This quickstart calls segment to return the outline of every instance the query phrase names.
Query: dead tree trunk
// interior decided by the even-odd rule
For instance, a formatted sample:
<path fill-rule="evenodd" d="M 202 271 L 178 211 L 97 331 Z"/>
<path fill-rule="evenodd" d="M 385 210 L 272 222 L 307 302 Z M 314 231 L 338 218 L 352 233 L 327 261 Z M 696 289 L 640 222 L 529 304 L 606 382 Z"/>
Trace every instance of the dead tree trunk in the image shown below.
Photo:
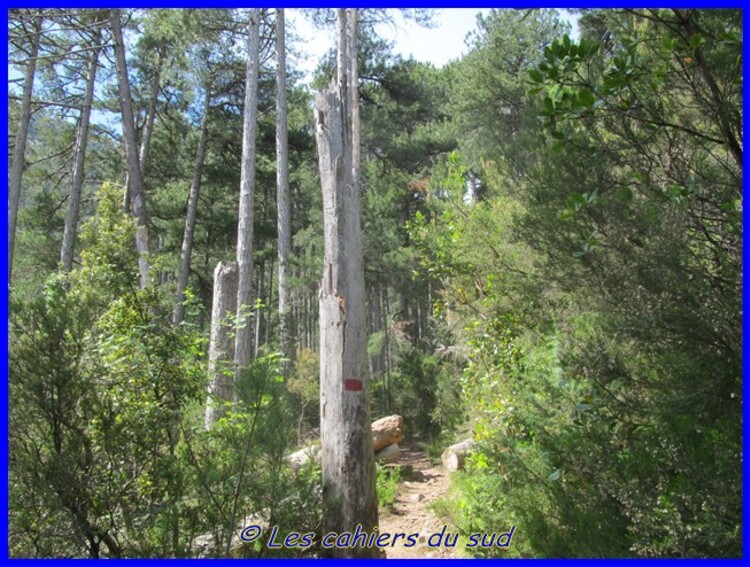
<path fill-rule="evenodd" d="M 253 304 L 252 298 L 253 276 L 253 233 L 256 137 L 258 76 L 260 40 L 259 33 L 261 10 L 253 9 L 250 14 L 248 26 L 248 47 L 243 118 L 243 131 L 241 177 L 237 252 L 237 261 L 239 268 L 239 277 L 237 307 L 237 325 L 234 359 L 237 372 L 250 363 L 252 351 L 252 330 L 250 326 L 250 309 Z"/>
<path fill-rule="evenodd" d="M 148 258 L 149 250 L 149 241 L 145 195 L 143 188 L 143 181 L 136 139 L 131 94 L 127 70 L 119 10 L 113 9 L 110 16 L 114 46 L 115 64 L 118 81 L 120 106 L 122 117 L 122 124 L 126 155 L 128 187 L 130 194 L 130 207 L 137 224 L 136 238 L 141 288 L 145 288 L 148 282 L 149 262 Z"/>
<path fill-rule="evenodd" d="M 185 227 L 181 250 L 181 257 L 177 283 L 176 301 L 173 319 L 174 324 L 180 324 L 184 317 L 184 302 L 190 268 L 197 209 L 197 203 L 199 195 L 202 173 L 206 150 L 210 102 L 210 91 L 207 86 L 205 94 L 204 111 L 200 128 L 200 132 L 192 180 L 189 191 Z"/>
<path fill-rule="evenodd" d="M 90 119 L 91 114 L 101 38 L 101 30 L 98 26 L 94 31 L 93 46 L 89 62 L 87 82 L 81 114 L 78 127 L 72 181 L 61 251 L 61 262 L 66 273 L 69 273 L 72 269 L 79 218 L 80 204 L 84 175 L 85 156 L 87 147 Z"/>
<path fill-rule="evenodd" d="M 208 367 L 210 380 L 208 388 L 208 397 L 205 418 L 205 426 L 207 430 L 225 413 L 227 403 L 231 403 L 233 399 L 233 374 L 231 370 L 231 363 L 234 351 L 232 322 L 236 312 L 238 280 L 238 270 L 236 262 L 230 262 L 225 265 L 219 262 L 214 272 L 214 283 Z"/>
<path fill-rule="evenodd" d="M 19 122 L 15 143 L 12 161 L 10 165 L 9 186 L 9 194 L 8 277 L 8 285 L 11 281 L 14 252 L 17 218 L 20 199 L 21 185 L 25 159 L 25 152 L 31 115 L 31 102 L 36 65 L 41 38 L 42 22 L 41 9 L 32 23 L 31 47 L 25 73 Z"/>
<path fill-rule="evenodd" d="M 359 524 L 363 532 L 371 532 L 378 524 L 378 517 L 372 437 L 369 427 L 369 402 L 367 378 L 364 279 L 359 188 L 355 183 L 353 141 L 359 137 L 352 132 L 351 90 L 357 79 L 354 69 L 356 22 L 354 10 L 340 10 L 339 78 L 337 83 L 316 96 L 316 132 L 324 211 L 324 269 L 320 293 L 321 429 L 324 512 L 324 530 L 341 532 L 354 530 Z M 333 550 L 336 555 L 347 557 L 376 557 L 379 553 L 377 548 L 357 547 L 352 549 Z"/>
<path fill-rule="evenodd" d="M 285 22 L 283 9 L 277 9 L 277 72 L 276 79 L 277 83 L 276 104 L 277 108 L 276 123 L 277 181 L 277 215 L 278 237 L 278 295 L 279 329 L 282 352 L 289 361 L 293 355 L 290 338 L 290 309 L 287 279 L 287 262 L 291 247 L 291 227 L 289 195 L 287 114 L 286 71 L 285 36 Z M 284 364 L 285 376 L 289 371 L 289 364 Z"/>

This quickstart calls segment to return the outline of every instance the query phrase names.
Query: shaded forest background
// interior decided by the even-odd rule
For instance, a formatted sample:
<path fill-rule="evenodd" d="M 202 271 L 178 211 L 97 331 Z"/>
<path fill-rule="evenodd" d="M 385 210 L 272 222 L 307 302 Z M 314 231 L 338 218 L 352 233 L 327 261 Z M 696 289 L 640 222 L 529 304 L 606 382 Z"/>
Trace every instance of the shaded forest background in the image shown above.
<path fill-rule="evenodd" d="M 742 15 L 740 10 L 586 10 L 580 14 L 578 41 L 555 10 L 494 10 L 478 19 L 465 56 L 441 68 L 399 57 L 372 29 L 387 13 L 361 9 L 359 34 L 362 188 L 369 378 L 372 417 L 403 414 L 409 435 L 435 454 L 454 441 L 471 435 L 478 445 L 465 470 L 453 475 L 453 492 L 440 509 L 462 535 L 517 525 L 512 548 L 482 552 L 525 557 L 740 556 L 742 547 Z M 288 341 L 280 336 L 277 235 L 275 10 L 261 11 L 251 332 L 252 362 L 235 382 L 238 401 L 209 431 L 204 428 L 214 268 L 236 257 L 248 14 L 243 10 L 146 10 L 122 12 L 126 54 L 147 211 L 151 283 L 142 287 L 135 238 L 141 221 L 126 200 L 126 160 L 119 121 L 92 120 L 83 164 L 78 158 L 88 79 L 96 68 L 92 114 L 121 113 L 109 13 L 98 10 L 10 10 L 9 157 L 22 176 L 10 295 L 10 555 L 38 557 L 263 556 L 273 552 L 259 546 L 237 547 L 232 535 L 251 518 L 262 517 L 287 532 L 320 530 L 319 467 L 292 473 L 282 456 L 317 439 L 319 431 L 318 289 L 322 271 L 322 207 L 313 125 L 312 90 L 291 67 L 287 78 L 291 249 L 288 272 Z M 197 175 L 199 187 L 185 300 L 176 301 L 189 191 Z M 33 76 L 28 137 L 20 163 L 15 158 L 28 78 Z M 334 73 L 334 51 L 320 65 L 312 88 L 322 88 Z M 71 186 L 81 177 L 80 214 L 70 221 Z M 66 264 L 64 237 L 72 222 L 78 235 Z M 323 9 L 310 14 L 321 27 L 331 21 Z M 428 24 L 429 11 L 412 11 L 409 16 Z"/>

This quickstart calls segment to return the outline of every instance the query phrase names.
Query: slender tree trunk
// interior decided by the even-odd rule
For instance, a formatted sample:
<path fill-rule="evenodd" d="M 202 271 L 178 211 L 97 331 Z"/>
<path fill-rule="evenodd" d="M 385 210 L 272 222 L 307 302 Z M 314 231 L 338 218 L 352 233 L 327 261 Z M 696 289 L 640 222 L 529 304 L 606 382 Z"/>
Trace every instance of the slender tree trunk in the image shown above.
<path fill-rule="evenodd" d="M 388 286 L 383 286 L 383 329 L 385 329 L 385 362 L 383 372 L 383 378 L 385 381 L 385 391 L 386 411 L 390 411 L 391 407 L 391 370 L 393 367 L 393 342 L 391 339 L 391 329 L 389 323 L 391 319 L 391 312 L 392 312 L 388 290 Z"/>
<path fill-rule="evenodd" d="M 142 179 L 145 179 L 147 157 L 156 116 L 156 107 L 160 85 L 162 59 L 159 53 L 157 65 L 151 80 L 151 88 L 145 121 L 142 133 L 139 151 L 139 158 L 141 174 Z M 127 210 L 131 207 L 131 195 L 128 182 L 126 182 L 126 187 L 124 199 L 124 209 Z"/>
<path fill-rule="evenodd" d="M 208 368 L 209 376 L 208 397 L 205 418 L 205 428 L 209 430 L 217 420 L 225 414 L 227 404 L 233 401 L 233 379 L 230 371 L 232 358 L 234 352 L 232 319 L 236 312 L 238 280 L 238 268 L 236 262 L 230 262 L 225 265 L 220 263 L 215 267 Z"/>
<path fill-rule="evenodd" d="M 260 346 L 264 310 L 256 310 L 253 321 L 254 325 L 253 352 L 253 358 L 257 357 Z M 257 278 L 256 285 L 258 300 L 262 302 L 265 294 L 264 278 L 266 269 L 266 261 L 264 260 L 260 262 L 256 277 Z"/>
<path fill-rule="evenodd" d="M 10 285 L 12 273 L 18 210 L 20 201 L 21 185 L 25 162 L 25 152 L 31 115 L 31 102 L 36 65 L 41 38 L 42 22 L 41 9 L 32 22 L 33 30 L 31 37 L 31 48 L 25 74 L 18 130 L 16 136 L 14 150 L 9 175 L 9 216 L 8 255 L 8 284 Z"/>
<path fill-rule="evenodd" d="M 90 121 L 101 40 L 101 30 L 98 26 L 94 32 L 93 47 L 89 62 L 87 82 L 77 135 L 73 173 L 61 253 L 61 262 L 65 271 L 69 273 L 72 269 L 79 219 L 80 204 L 84 175 L 84 168 Z"/>
<path fill-rule="evenodd" d="M 181 257 L 177 283 L 176 302 L 173 317 L 173 322 L 178 325 L 183 321 L 185 296 L 190 268 L 198 200 L 208 135 L 208 127 L 211 92 L 207 86 L 205 93 L 204 111 L 200 127 L 200 132 L 192 180 L 189 191 L 185 227 L 181 250 Z"/>
<path fill-rule="evenodd" d="M 265 321 L 266 322 L 263 328 L 263 344 L 268 344 L 270 340 L 270 333 L 272 325 L 271 323 L 272 319 L 272 314 L 270 308 L 274 300 L 273 296 L 274 290 L 274 268 L 275 268 L 273 255 L 269 258 L 270 266 L 268 270 L 268 282 L 266 286 L 267 292 L 265 305 L 268 305 Z"/>
<path fill-rule="evenodd" d="M 324 516 L 324 530 L 339 532 L 359 530 L 369 534 L 378 526 L 378 517 L 372 437 L 369 428 L 370 424 L 367 376 L 364 280 L 359 188 L 356 184 L 353 143 L 359 137 L 352 132 L 353 121 L 351 89 L 357 79 L 352 58 L 356 57 L 356 14 L 354 10 L 339 10 L 340 34 L 338 83 L 316 96 L 316 132 L 324 211 L 324 269 L 320 293 L 321 415 Z M 348 557 L 373 557 L 379 555 L 377 547 L 357 547 L 332 551 L 337 555 Z"/>
<path fill-rule="evenodd" d="M 131 198 L 130 209 L 137 221 L 136 244 L 139 260 L 140 282 L 141 288 L 145 288 L 148 282 L 149 262 L 148 258 L 149 250 L 149 241 L 145 195 L 143 189 L 143 182 L 136 141 L 131 94 L 127 70 L 119 10 L 113 9 L 110 16 L 114 44 L 115 64 L 118 79 L 120 104 L 121 108 L 123 135 L 125 144 L 128 181 L 128 186 Z"/>
<path fill-rule="evenodd" d="M 237 261 L 239 268 L 239 282 L 237 306 L 237 328 L 234 359 L 238 371 L 250 363 L 252 350 L 252 330 L 250 326 L 250 309 L 253 305 L 252 294 L 254 196 L 257 113 L 258 70 L 259 64 L 259 33 L 261 10 L 253 9 L 250 14 L 248 26 L 248 50 L 243 120 L 243 132 L 241 178 L 237 255 Z"/>
<path fill-rule="evenodd" d="M 142 177 L 145 178 L 146 166 L 149 148 L 154 126 L 156 113 L 156 106 L 160 87 L 162 60 L 161 54 L 159 54 L 156 68 L 151 80 L 151 89 L 147 111 L 146 120 L 143 128 L 139 153 L 139 157 Z"/>
<path fill-rule="evenodd" d="M 285 28 L 284 9 L 277 9 L 277 54 L 278 58 L 276 80 L 277 84 L 276 103 L 277 108 L 276 123 L 277 179 L 277 216 L 278 238 L 278 296 L 279 326 L 281 349 L 286 358 L 291 361 L 293 354 L 289 333 L 290 321 L 290 315 L 289 294 L 287 280 L 287 263 L 291 246 L 291 222 L 289 194 L 287 112 L 286 75 Z M 288 375 L 290 366 L 287 362 L 284 366 L 284 374 Z"/>

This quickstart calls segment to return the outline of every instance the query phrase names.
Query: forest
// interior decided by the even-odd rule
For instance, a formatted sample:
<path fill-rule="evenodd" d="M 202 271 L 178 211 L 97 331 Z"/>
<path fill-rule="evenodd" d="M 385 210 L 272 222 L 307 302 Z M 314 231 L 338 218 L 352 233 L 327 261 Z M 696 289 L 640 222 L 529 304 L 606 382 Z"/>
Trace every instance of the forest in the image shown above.
<path fill-rule="evenodd" d="M 577 9 L 577 33 L 556 9 L 494 9 L 478 15 L 464 54 L 441 67 L 399 55 L 376 27 L 395 18 L 393 9 L 309 9 L 300 12 L 316 29 L 337 38 L 309 81 L 294 64 L 304 47 L 282 9 L 23 9 L 8 9 L 8 397 L 8 554 L 29 558 L 394 557 L 394 549 L 373 539 L 388 534 L 400 493 L 419 479 L 412 469 L 375 458 L 370 422 L 400 415 L 407 444 L 438 468 L 444 449 L 464 440 L 471 447 L 460 469 L 445 475 L 446 492 L 425 508 L 455 535 L 465 558 L 742 557 L 742 311 L 743 21 L 740 9 Z M 324 535 L 356 531 L 371 534 L 369 545 L 327 547 Z M 434 9 L 401 9 L 399 17 L 430 27 Z M 315 446 L 321 455 L 293 466 L 288 455 Z M 506 546 L 471 544 L 512 528 Z M 265 533 L 245 538 L 249 526 Z"/>

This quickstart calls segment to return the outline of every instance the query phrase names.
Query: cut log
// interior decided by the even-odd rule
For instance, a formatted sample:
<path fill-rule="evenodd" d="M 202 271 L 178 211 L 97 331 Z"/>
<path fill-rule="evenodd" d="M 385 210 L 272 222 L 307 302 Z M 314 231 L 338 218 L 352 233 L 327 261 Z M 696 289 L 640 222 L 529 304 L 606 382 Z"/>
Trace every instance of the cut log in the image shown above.
<path fill-rule="evenodd" d="M 380 419 L 372 423 L 372 428 L 374 451 L 377 452 L 393 444 L 401 444 L 404 439 L 404 434 L 403 417 L 399 415 L 392 415 Z"/>
<path fill-rule="evenodd" d="M 286 456 L 284 459 L 290 466 L 295 471 L 299 470 L 304 464 L 310 460 L 319 461 L 320 459 L 321 445 L 313 445 L 304 448 L 296 452 Z"/>
<path fill-rule="evenodd" d="M 394 459 L 383 461 L 387 463 L 396 462 L 401 454 L 399 444 L 404 441 L 403 422 L 403 417 L 399 415 L 392 415 L 373 422 L 371 426 L 372 430 L 374 450 L 376 459 Z M 295 472 L 310 459 L 320 461 L 321 445 L 312 445 L 286 456 L 284 459 Z M 385 451 L 389 451 L 386 457 Z"/>
<path fill-rule="evenodd" d="M 469 439 L 451 446 L 445 449 L 441 457 L 442 462 L 445 468 L 450 471 L 455 471 L 463 469 L 465 461 L 465 457 L 473 450 L 475 443 L 473 439 Z"/>
<path fill-rule="evenodd" d="M 398 461 L 400 457 L 401 450 L 398 444 L 394 443 L 380 450 L 375 453 L 375 460 L 385 463 L 394 463 Z"/>

